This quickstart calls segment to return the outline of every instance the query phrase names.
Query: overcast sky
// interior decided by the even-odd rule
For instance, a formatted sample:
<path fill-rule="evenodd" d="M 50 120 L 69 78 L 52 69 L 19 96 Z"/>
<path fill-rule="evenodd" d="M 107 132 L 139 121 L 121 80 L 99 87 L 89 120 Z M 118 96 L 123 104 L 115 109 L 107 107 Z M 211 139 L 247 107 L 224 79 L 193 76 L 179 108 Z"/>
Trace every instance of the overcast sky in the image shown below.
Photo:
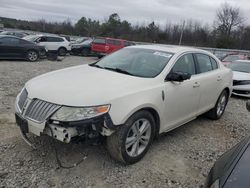
<path fill-rule="evenodd" d="M 0 16 L 20 19 L 31 20 L 45 19 L 49 21 L 61 21 L 69 19 L 74 23 L 83 16 L 95 19 L 102 21 L 107 18 L 112 13 L 118 13 L 122 19 L 126 19 L 134 24 L 139 23 L 148 23 L 154 20 L 157 23 L 163 26 L 167 22 L 172 22 L 174 23 L 189 19 L 194 19 L 205 24 L 207 23 L 212 24 L 215 17 L 216 11 L 221 4 L 225 2 L 225 0 L 0 0 Z M 247 19 L 250 18 L 250 0 L 227 0 L 231 5 L 240 7 L 243 14 Z"/>

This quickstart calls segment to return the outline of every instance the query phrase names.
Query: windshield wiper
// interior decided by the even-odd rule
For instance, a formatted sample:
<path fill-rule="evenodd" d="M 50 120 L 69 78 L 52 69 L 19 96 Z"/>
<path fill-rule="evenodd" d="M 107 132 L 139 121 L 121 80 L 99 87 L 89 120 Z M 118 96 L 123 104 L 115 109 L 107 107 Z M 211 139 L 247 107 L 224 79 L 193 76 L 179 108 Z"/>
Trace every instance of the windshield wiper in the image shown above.
<path fill-rule="evenodd" d="M 120 73 L 126 74 L 129 75 L 133 76 L 135 75 L 125 70 L 118 68 L 117 68 L 103 67 L 102 68 L 113 71 Z"/>
<path fill-rule="evenodd" d="M 93 64 L 89 64 L 89 66 L 95 67 L 99 68 L 104 69 L 104 67 L 100 66 L 95 63 L 91 63 Z"/>

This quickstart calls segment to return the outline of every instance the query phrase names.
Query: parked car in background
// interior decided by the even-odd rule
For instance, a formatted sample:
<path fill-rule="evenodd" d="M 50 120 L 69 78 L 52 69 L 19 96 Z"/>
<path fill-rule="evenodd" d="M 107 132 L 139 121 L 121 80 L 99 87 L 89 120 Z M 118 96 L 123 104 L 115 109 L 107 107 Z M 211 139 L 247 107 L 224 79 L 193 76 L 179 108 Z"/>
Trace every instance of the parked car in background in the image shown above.
<path fill-rule="evenodd" d="M 79 37 L 81 38 L 77 38 L 77 39 L 72 41 L 71 39 L 71 43 L 72 45 L 75 44 L 79 44 L 84 42 L 85 41 L 91 39 L 88 37 Z"/>
<path fill-rule="evenodd" d="M 41 46 L 43 46 L 45 47 L 47 51 L 52 52 L 57 52 L 59 56 L 64 56 L 69 52 L 71 51 L 71 44 L 66 38 L 58 36 L 50 35 L 31 35 L 23 38 L 26 40 L 31 41 L 36 43 Z"/>
<path fill-rule="evenodd" d="M 124 47 L 133 45 L 135 44 L 131 42 L 126 40 L 110 38 L 109 38 L 98 37 L 93 40 L 91 47 L 92 52 L 98 56 L 99 58 L 116 51 Z"/>
<path fill-rule="evenodd" d="M 250 137 L 246 137 L 246 138 L 242 140 L 242 141 L 225 153 L 216 161 L 214 165 L 211 169 L 207 178 L 206 181 L 204 188 L 249 188 L 250 182 L 250 176 L 249 172 L 250 166 Z M 246 102 L 246 106 L 249 112 L 250 112 L 250 101 Z"/>
<path fill-rule="evenodd" d="M 71 51 L 72 54 L 74 55 L 78 55 L 87 56 L 92 54 L 91 49 L 91 45 L 93 41 L 94 40 L 90 38 L 87 40 L 82 41 L 84 42 L 72 44 Z"/>
<path fill-rule="evenodd" d="M 234 61 L 239 60 L 247 60 L 250 58 L 246 55 L 240 54 L 229 54 L 227 55 L 221 59 L 222 63 L 226 66 L 227 66 Z"/>
<path fill-rule="evenodd" d="M 232 87 L 232 71 L 224 67 L 216 57 L 208 52 L 198 49 L 175 46 L 151 45 L 143 46 L 130 46 L 113 53 L 92 64 L 73 67 L 42 75 L 27 82 L 17 97 L 15 106 L 16 112 L 16 121 L 26 142 L 31 144 L 25 135 L 29 132 L 38 136 L 46 134 L 65 143 L 69 143 L 75 136 L 84 136 L 89 139 L 99 135 L 107 137 L 107 147 L 112 157 L 123 163 L 129 164 L 137 162 L 146 154 L 152 141 L 158 134 L 172 130 L 194 119 L 205 112 L 208 117 L 215 120 L 220 119 L 223 114 L 230 96 Z"/>
<path fill-rule="evenodd" d="M 6 35 L 2 35 L 1 37 L 0 35 L 0 59 L 26 59 L 33 62 L 38 60 L 40 57 L 45 56 L 46 52 L 44 47 L 38 45 L 32 42 L 27 41 L 23 39 L 18 38 L 13 36 Z"/>
<path fill-rule="evenodd" d="M 24 32 L 14 31 L 4 31 L 0 33 L 0 35 L 7 35 L 14 36 L 20 38 L 24 38 L 22 37 L 28 36 L 28 34 Z"/>
<path fill-rule="evenodd" d="M 245 97 L 250 97 L 250 60 L 237 60 L 227 66 L 232 69 L 233 73 L 233 92 L 231 92 L 235 95 Z"/>

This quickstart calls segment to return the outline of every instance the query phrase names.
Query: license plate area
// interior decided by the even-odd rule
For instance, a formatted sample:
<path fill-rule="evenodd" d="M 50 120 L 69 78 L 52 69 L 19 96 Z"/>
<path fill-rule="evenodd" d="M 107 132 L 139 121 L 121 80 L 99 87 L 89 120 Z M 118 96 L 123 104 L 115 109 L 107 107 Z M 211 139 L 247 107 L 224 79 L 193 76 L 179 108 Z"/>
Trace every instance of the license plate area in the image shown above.
<path fill-rule="evenodd" d="M 17 114 L 15 114 L 15 117 L 17 125 L 18 125 L 23 133 L 28 133 L 29 132 L 28 129 L 28 121 L 21 117 Z"/>

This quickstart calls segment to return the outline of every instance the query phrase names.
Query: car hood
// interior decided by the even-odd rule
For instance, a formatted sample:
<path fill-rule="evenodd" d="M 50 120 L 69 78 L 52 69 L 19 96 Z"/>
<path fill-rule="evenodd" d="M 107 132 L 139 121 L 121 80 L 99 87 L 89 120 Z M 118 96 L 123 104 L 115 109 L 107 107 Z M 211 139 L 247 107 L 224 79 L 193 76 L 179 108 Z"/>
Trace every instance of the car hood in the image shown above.
<path fill-rule="evenodd" d="M 237 71 L 233 71 L 233 80 L 250 80 L 250 73 L 239 72 Z"/>
<path fill-rule="evenodd" d="M 91 106 L 111 103 L 112 100 L 137 91 L 141 88 L 145 87 L 154 79 L 146 78 L 142 78 L 119 73 L 86 65 L 82 65 L 51 72 L 37 77 L 27 82 L 25 86 L 28 92 L 29 98 L 36 98 L 57 104 L 71 106 Z"/>

